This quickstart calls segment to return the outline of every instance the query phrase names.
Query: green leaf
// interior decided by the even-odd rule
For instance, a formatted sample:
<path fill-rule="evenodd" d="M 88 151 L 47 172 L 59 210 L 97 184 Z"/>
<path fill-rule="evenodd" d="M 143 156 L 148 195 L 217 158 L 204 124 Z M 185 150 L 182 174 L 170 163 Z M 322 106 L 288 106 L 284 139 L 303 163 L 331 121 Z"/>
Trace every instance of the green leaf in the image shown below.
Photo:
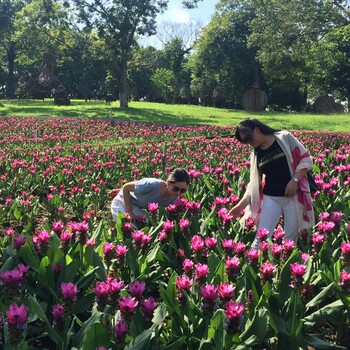
<path fill-rule="evenodd" d="M 38 270 L 40 264 L 40 260 L 37 254 L 32 247 L 29 242 L 26 242 L 25 245 L 22 246 L 19 251 L 19 255 L 26 265 L 29 265 L 32 269 L 37 270 Z"/>
<path fill-rule="evenodd" d="M 168 314 L 166 308 L 166 306 L 164 302 L 163 302 L 155 309 L 154 314 L 152 321 L 153 324 L 157 326 L 157 325 L 159 326 L 161 325 Z"/>
<path fill-rule="evenodd" d="M 59 334 L 51 325 L 43 309 L 34 296 L 30 295 L 29 294 L 28 299 L 29 303 L 31 312 L 35 313 L 39 318 L 45 325 L 45 329 L 50 339 L 51 339 L 56 343 L 57 347 L 58 348 L 62 348 L 63 344 L 63 340 Z"/>
<path fill-rule="evenodd" d="M 178 339 L 170 344 L 166 346 L 162 347 L 162 350 L 175 350 L 180 349 L 180 350 L 184 349 L 184 345 L 186 341 L 186 337 L 184 336 L 182 336 L 182 337 Z"/>
<path fill-rule="evenodd" d="M 94 323 L 90 328 L 87 333 L 86 336 L 86 341 L 85 339 L 83 350 L 95 350 L 101 346 L 105 347 L 106 348 L 110 348 L 110 335 L 106 330 L 103 324 L 99 323 Z"/>
<path fill-rule="evenodd" d="M 306 304 L 306 310 L 308 310 L 310 308 L 319 306 L 328 296 L 332 291 L 334 287 L 334 283 L 332 283 L 327 286 L 318 294 L 311 300 Z"/>
<path fill-rule="evenodd" d="M 79 259 L 75 259 L 65 266 L 63 268 L 59 276 L 58 283 L 60 286 L 61 282 L 74 282 L 75 279 L 78 273 L 80 267 L 80 263 L 81 263 Z M 66 257 L 67 260 L 68 256 L 68 254 Z"/>
<path fill-rule="evenodd" d="M 104 317 L 104 313 L 100 312 L 95 312 L 89 319 L 83 323 L 73 342 L 72 347 L 76 347 L 78 349 L 83 349 L 83 347 L 85 343 L 86 337 L 90 330 L 93 326 L 96 323 L 100 323 L 102 318 Z"/>
<path fill-rule="evenodd" d="M 344 305 L 342 301 L 341 300 L 337 300 L 337 301 L 327 305 L 308 316 L 304 318 L 304 321 L 310 323 L 316 323 L 320 321 L 321 323 L 325 323 L 328 317 L 343 311 Z"/>
<path fill-rule="evenodd" d="M 125 349 L 126 350 L 143 350 L 150 349 L 150 341 L 152 334 L 152 330 L 148 329 L 146 329 L 138 336 L 131 341 Z"/>
<path fill-rule="evenodd" d="M 214 341 L 216 349 L 223 349 L 224 347 L 224 322 L 226 317 L 222 309 L 218 309 L 214 314 L 211 320 L 210 319 L 210 324 L 208 328 L 208 339 L 212 339 Z"/>
<path fill-rule="evenodd" d="M 339 349 L 340 350 L 347 350 L 348 348 L 339 345 L 328 343 L 316 337 L 309 337 L 306 339 L 308 344 L 312 346 L 316 349 L 323 350 L 323 349 L 326 350 L 332 349 L 333 350 Z"/>
<path fill-rule="evenodd" d="M 254 316 L 252 320 L 248 320 L 246 324 L 245 325 L 245 329 L 241 335 L 241 339 L 245 340 L 251 337 L 252 336 L 256 336 L 259 340 L 261 343 L 265 340 L 268 329 L 269 317 L 269 315 L 266 308 L 265 307 L 261 307 L 255 310 Z"/>

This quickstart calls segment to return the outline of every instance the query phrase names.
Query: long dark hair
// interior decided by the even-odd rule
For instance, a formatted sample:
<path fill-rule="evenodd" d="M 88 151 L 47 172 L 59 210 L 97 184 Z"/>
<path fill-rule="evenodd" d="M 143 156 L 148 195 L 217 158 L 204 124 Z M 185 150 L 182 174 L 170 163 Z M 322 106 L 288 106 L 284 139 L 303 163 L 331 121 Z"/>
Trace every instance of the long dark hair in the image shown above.
<path fill-rule="evenodd" d="M 183 168 L 173 168 L 168 176 L 167 181 L 172 182 L 170 183 L 181 182 L 186 182 L 188 185 L 190 182 L 190 177 L 187 171 Z"/>
<path fill-rule="evenodd" d="M 265 124 L 254 118 L 248 118 L 241 120 L 236 129 L 235 134 L 236 139 L 240 142 L 242 142 L 242 139 L 240 135 L 240 132 L 246 132 L 247 134 L 251 134 L 255 128 L 258 128 L 262 134 L 267 135 L 272 135 L 279 130 L 270 127 Z"/>

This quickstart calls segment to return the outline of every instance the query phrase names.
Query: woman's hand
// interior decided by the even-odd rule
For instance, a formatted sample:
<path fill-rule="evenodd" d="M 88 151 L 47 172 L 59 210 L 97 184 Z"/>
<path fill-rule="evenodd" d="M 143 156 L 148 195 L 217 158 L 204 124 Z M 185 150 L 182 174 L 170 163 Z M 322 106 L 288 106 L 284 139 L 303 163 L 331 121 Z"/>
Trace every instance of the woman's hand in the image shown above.
<path fill-rule="evenodd" d="M 285 191 L 285 196 L 288 197 L 293 197 L 295 195 L 298 188 L 298 183 L 291 179 L 287 184 Z"/>
<path fill-rule="evenodd" d="M 241 211 L 241 209 L 237 206 L 235 206 L 227 213 L 234 218 L 236 218 L 240 215 Z"/>

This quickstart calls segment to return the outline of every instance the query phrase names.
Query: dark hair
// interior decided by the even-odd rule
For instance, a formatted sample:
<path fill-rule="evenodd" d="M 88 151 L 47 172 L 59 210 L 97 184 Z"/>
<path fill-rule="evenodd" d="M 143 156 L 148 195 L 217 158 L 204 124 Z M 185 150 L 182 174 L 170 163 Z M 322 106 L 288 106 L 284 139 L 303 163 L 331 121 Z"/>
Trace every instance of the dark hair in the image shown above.
<path fill-rule="evenodd" d="M 275 129 L 274 129 L 254 118 L 247 118 L 242 120 L 241 120 L 236 129 L 235 134 L 236 139 L 240 142 L 242 142 L 242 137 L 241 139 L 240 133 L 241 131 L 246 132 L 249 134 L 251 134 L 255 128 L 258 128 L 262 134 L 267 135 L 272 135 L 279 130 Z"/>
<path fill-rule="evenodd" d="M 168 176 L 167 181 L 175 183 L 176 182 L 186 182 L 188 185 L 190 181 L 190 177 L 187 171 L 183 168 L 173 168 Z"/>

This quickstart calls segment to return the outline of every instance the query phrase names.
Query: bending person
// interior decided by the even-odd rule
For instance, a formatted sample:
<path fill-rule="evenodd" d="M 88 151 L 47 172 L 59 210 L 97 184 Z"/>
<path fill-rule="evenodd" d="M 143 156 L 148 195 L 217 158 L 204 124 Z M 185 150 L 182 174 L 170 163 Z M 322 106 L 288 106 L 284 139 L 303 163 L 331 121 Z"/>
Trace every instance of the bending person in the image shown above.
<path fill-rule="evenodd" d="M 175 168 L 170 173 L 166 181 L 154 178 L 144 178 L 140 180 L 131 182 L 124 184 L 122 188 L 117 195 L 112 201 L 111 208 L 112 216 L 116 221 L 119 213 L 117 212 L 128 213 L 133 221 L 135 219 L 139 216 L 145 216 L 143 209 L 147 209 L 149 203 L 156 203 L 160 206 L 167 206 L 172 203 L 173 203 L 185 193 L 190 180 L 188 172 L 182 168 Z"/>
<path fill-rule="evenodd" d="M 252 218 L 257 226 L 257 233 L 262 227 L 269 231 L 270 239 L 283 214 L 285 238 L 297 242 L 299 231 L 314 226 L 314 213 L 308 180 L 306 175 L 308 170 L 312 168 L 313 162 L 304 146 L 289 132 L 284 130 L 280 131 L 273 129 L 257 120 L 252 118 L 248 118 L 241 121 L 237 127 L 235 136 L 238 141 L 244 144 L 250 144 L 253 148 L 250 158 L 250 180 L 245 193 L 240 201 L 228 213 L 234 217 L 239 216 L 241 211 L 245 209 L 244 218 Z M 259 240 L 257 235 L 251 247 L 259 249 Z"/>

